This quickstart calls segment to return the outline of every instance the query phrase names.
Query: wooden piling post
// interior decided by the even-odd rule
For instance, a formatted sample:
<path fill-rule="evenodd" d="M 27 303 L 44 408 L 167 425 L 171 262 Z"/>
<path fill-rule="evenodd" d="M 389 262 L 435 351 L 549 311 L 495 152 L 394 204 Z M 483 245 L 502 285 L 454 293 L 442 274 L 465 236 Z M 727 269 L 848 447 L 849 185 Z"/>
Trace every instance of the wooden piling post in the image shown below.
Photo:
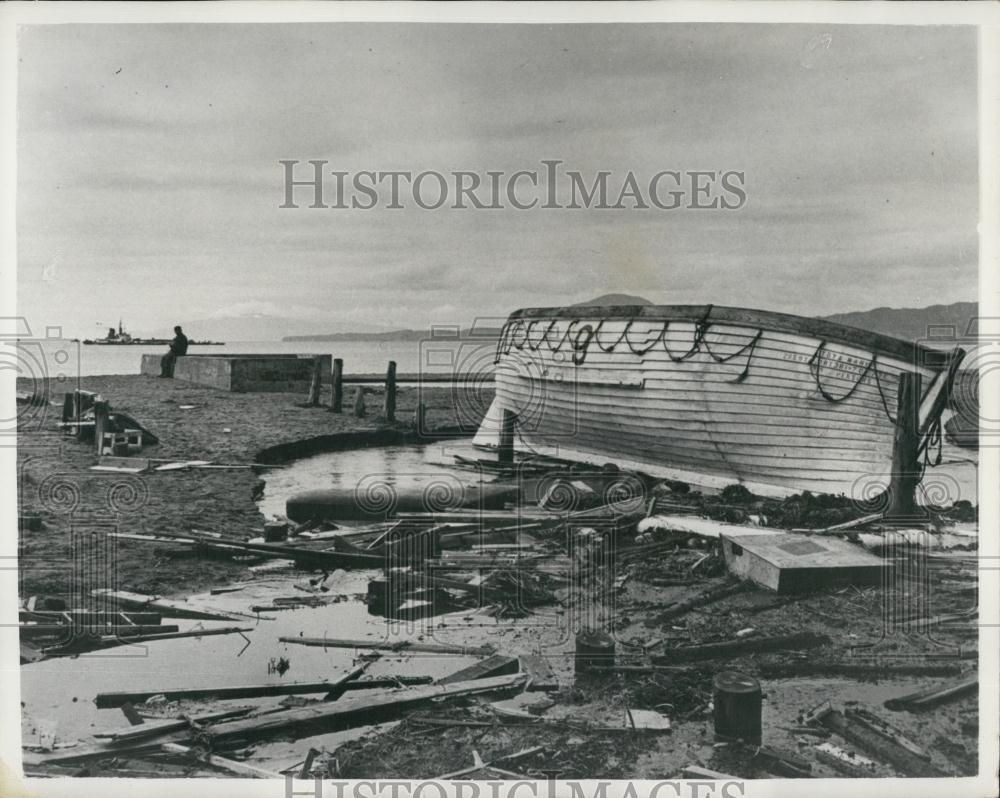
<path fill-rule="evenodd" d="M 913 517 L 916 513 L 916 489 L 921 477 L 918 451 L 919 445 L 919 406 L 921 394 L 921 375 L 916 373 L 900 373 L 897 395 L 896 422 L 889 490 L 889 506 L 884 515 L 888 518 Z"/>
<path fill-rule="evenodd" d="M 342 413 L 343 389 L 343 359 L 337 358 L 333 360 L 332 379 L 332 397 L 330 411 L 337 413 Z"/>
<path fill-rule="evenodd" d="M 424 431 L 426 423 L 426 403 L 418 401 L 417 405 L 414 412 L 414 418 L 413 422 L 415 430 L 420 434 Z"/>
<path fill-rule="evenodd" d="M 363 417 L 366 415 L 366 411 L 364 397 L 365 391 L 364 386 L 358 385 L 357 387 L 353 404 L 353 412 L 356 417 Z"/>
<path fill-rule="evenodd" d="M 103 438 L 106 426 L 108 426 L 109 404 L 107 400 L 97 399 L 93 405 L 95 424 L 95 431 L 96 449 L 98 457 L 102 455 Z"/>
<path fill-rule="evenodd" d="M 514 457 L 514 433 L 516 418 L 516 414 L 512 411 L 504 409 L 499 438 L 499 445 L 498 456 L 499 462 L 508 464 L 513 463 Z"/>
<path fill-rule="evenodd" d="M 385 417 L 388 422 L 395 422 L 396 396 L 396 361 L 389 360 L 387 368 L 385 387 L 384 410 Z"/>
<path fill-rule="evenodd" d="M 308 398 L 308 405 L 318 407 L 321 387 L 322 367 L 322 362 L 321 357 L 317 356 L 314 358 Z"/>

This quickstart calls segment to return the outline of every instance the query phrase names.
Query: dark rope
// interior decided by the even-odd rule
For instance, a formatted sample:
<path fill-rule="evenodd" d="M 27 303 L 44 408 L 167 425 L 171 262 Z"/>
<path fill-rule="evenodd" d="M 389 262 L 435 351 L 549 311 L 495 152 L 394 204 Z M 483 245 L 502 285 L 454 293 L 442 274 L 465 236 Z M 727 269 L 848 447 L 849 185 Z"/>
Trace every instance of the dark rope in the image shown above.
<path fill-rule="evenodd" d="M 835 397 L 828 393 L 823 387 L 821 383 L 820 372 L 820 362 L 819 358 L 826 346 L 826 342 L 822 341 L 808 362 L 816 384 L 817 389 L 825 399 L 833 403 L 839 403 L 845 401 L 855 393 L 870 371 L 875 363 L 875 358 L 874 354 L 863 372 L 854 385 L 847 393 L 840 397 Z"/>
<path fill-rule="evenodd" d="M 586 323 L 577 333 L 574 339 L 573 345 L 574 353 L 571 359 L 575 365 L 582 365 L 586 358 L 590 343 L 595 333 L 594 328 L 590 325 Z M 585 332 L 587 336 L 584 342 L 581 345 L 580 338 Z"/>
<path fill-rule="evenodd" d="M 664 350 L 670 359 L 674 362 L 682 362 L 690 358 L 700 350 L 701 344 L 705 334 L 709 326 L 709 318 L 713 308 L 711 304 L 706 307 L 705 312 L 700 320 L 696 323 L 692 343 L 688 351 L 679 357 L 675 356 L 669 349 L 663 337 L 663 346 Z M 669 321 L 665 324 L 664 333 L 669 325 Z"/>
<path fill-rule="evenodd" d="M 894 426 L 897 422 L 891 412 L 881 383 L 880 374 L 877 362 L 875 362 L 873 366 L 875 377 L 875 381 L 883 408 L 889 421 Z"/>
<path fill-rule="evenodd" d="M 941 464 L 943 456 L 943 438 L 941 418 L 940 415 L 930 426 L 922 439 L 919 450 L 923 455 L 923 462 L 924 466 L 928 466 L 935 467 Z M 936 446 L 937 451 L 932 460 L 931 451 Z"/>
<path fill-rule="evenodd" d="M 631 323 L 627 326 L 623 337 L 632 353 L 640 357 L 644 356 L 647 353 L 658 343 L 661 341 L 667 329 L 669 322 L 664 322 L 663 326 L 657 336 L 646 348 L 639 350 L 636 349 L 628 335 Z"/>
<path fill-rule="evenodd" d="M 719 356 L 712 350 L 706 337 L 702 336 L 702 340 L 706 352 L 718 363 L 727 363 L 749 349 L 749 353 L 743 370 L 736 378 L 730 381 L 736 383 L 741 383 L 745 381 L 749 374 L 750 364 L 757 345 L 761 339 L 763 334 L 763 329 L 759 329 L 755 336 L 736 352 L 726 356 Z"/>
<path fill-rule="evenodd" d="M 601 342 L 599 336 L 601 329 L 604 324 L 603 319 L 594 333 L 594 339 L 599 348 L 603 351 L 607 353 L 613 352 L 626 336 L 633 323 L 633 320 L 629 320 L 626 324 L 619 338 L 609 347 L 604 346 Z"/>
<path fill-rule="evenodd" d="M 560 351 L 564 343 L 568 340 L 574 326 L 579 323 L 579 319 L 574 319 L 568 323 L 566 331 L 555 347 L 553 348 L 551 343 L 548 339 L 548 331 L 545 338 L 546 344 L 550 351 L 554 353 Z"/>

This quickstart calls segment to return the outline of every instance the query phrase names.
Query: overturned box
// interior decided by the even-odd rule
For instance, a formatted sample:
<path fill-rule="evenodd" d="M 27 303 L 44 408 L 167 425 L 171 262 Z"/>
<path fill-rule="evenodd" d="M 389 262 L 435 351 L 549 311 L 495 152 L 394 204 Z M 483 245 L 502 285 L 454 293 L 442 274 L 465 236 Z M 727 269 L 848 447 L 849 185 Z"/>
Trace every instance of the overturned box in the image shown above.
<path fill-rule="evenodd" d="M 740 578 L 747 579 L 780 593 L 804 592 L 818 588 L 845 584 L 878 585 L 888 575 L 891 563 L 867 552 L 855 545 L 838 538 L 811 536 L 784 533 L 764 534 L 758 532 L 748 535 L 723 533 L 721 537 L 724 556 L 729 571 Z"/>
<path fill-rule="evenodd" d="M 330 382 L 333 355 L 280 354 L 213 355 L 187 355 L 177 358 L 174 368 L 174 379 L 232 392 L 278 392 L 301 393 L 309 391 L 315 360 L 319 358 L 322 382 Z M 161 369 L 161 354 L 143 354 L 142 358 L 141 373 L 148 376 L 159 376 Z"/>

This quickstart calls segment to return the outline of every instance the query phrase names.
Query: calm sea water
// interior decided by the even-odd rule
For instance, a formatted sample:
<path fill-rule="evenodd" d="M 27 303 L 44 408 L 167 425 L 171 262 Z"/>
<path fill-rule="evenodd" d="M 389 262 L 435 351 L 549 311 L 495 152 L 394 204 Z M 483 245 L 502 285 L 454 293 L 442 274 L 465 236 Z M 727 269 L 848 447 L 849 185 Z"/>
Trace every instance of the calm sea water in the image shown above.
<path fill-rule="evenodd" d="M 494 343 L 460 341 L 446 339 L 429 341 L 390 340 L 386 341 L 336 342 L 307 341 L 303 342 L 234 342 L 221 346 L 195 346 L 189 350 L 191 354 L 235 355 L 240 354 L 328 354 L 344 360 L 344 372 L 348 374 L 384 372 L 389 360 L 395 360 L 400 373 L 430 372 L 437 373 L 492 373 Z M 168 348 L 163 345 L 127 345 L 123 346 L 85 345 L 65 340 L 42 340 L 38 342 L 22 342 L 19 347 L 19 376 L 36 376 L 44 370 L 50 377 L 63 373 L 68 377 L 106 375 L 139 374 L 142 354 L 164 354 Z"/>

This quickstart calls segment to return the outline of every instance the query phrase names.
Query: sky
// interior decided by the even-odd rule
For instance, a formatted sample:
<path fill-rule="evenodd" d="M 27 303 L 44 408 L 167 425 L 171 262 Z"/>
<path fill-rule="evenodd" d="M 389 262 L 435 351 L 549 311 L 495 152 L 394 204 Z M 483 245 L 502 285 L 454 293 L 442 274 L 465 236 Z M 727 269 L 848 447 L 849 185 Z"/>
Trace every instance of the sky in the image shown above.
<path fill-rule="evenodd" d="M 470 325 L 477 318 L 502 318 L 517 307 L 569 304 L 612 291 L 640 295 L 658 303 L 739 305 L 808 315 L 975 300 L 977 293 L 977 54 L 974 28 L 945 27 L 670 24 L 631 25 L 328 24 L 55 25 L 21 27 L 18 39 L 18 310 L 35 327 L 61 324 L 66 335 L 95 335 L 121 317 L 134 333 L 162 334 L 181 321 L 189 334 L 232 322 L 286 333 Z M 603 169 L 615 191 L 630 170 L 642 185 L 661 170 L 742 172 L 746 201 L 739 209 L 519 209 L 388 208 L 385 190 L 373 209 L 307 208 L 312 195 L 297 189 L 301 208 L 284 208 L 284 159 L 320 159 L 339 171 L 535 171 L 545 178 L 542 159 L 557 159 L 590 182 Z"/>

